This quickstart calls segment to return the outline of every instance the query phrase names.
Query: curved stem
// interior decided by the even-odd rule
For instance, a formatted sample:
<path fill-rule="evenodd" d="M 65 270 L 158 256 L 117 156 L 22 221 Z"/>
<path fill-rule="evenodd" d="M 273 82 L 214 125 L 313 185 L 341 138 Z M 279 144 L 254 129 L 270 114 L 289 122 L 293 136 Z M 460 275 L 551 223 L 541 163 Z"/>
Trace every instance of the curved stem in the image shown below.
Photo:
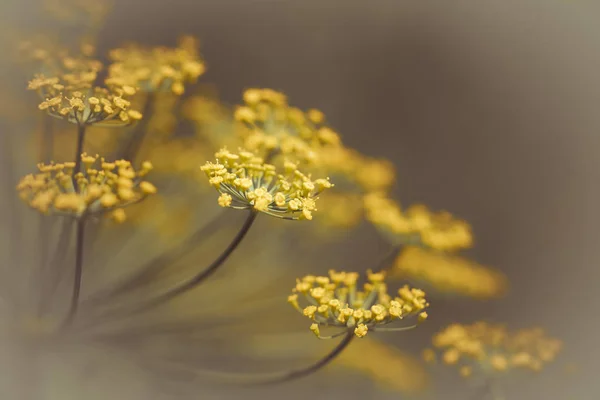
<path fill-rule="evenodd" d="M 66 318 L 63 323 L 62 328 L 66 327 L 71 324 L 77 312 L 80 294 L 81 285 L 83 268 L 83 254 L 84 244 L 85 222 L 85 217 L 78 220 L 76 230 L 76 244 L 75 267 L 75 272 L 74 276 L 73 289 L 69 311 Z"/>
<path fill-rule="evenodd" d="M 142 312 L 166 302 L 196 287 L 206 279 L 210 277 L 224 263 L 240 244 L 252 226 L 258 214 L 252 209 L 246 220 L 234 238 L 227 247 L 208 267 L 197 274 L 190 279 L 143 304 L 139 305 L 128 310 L 130 312 Z"/>
<path fill-rule="evenodd" d="M 355 336 L 352 330 L 348 330 L 342 340 L 328 353 L 316 362 L 304 368 L 289 371 L 270 373 L 245 374 L 241 373 L 229 373 L 213 371 L 196 371 L 196 374 L 212 379 L 217 379 L 227 383 L 231 383 L 243 385 L 262 385 L 283 383 L 302 378 L 310 375 L 318 371 L 328 365 L 340 355 L 352 341 Z"/>
<path fill-rule="evenodd" d="M 375 273 L 389 270 L 392 266 L 392 263 L 401 251 L 401 247 L 402 246 L 398 245 L 391 248 L 389 252 L 382 258 L 372 270 Z"/>
<path fill-rule="evenodd" d="M 373 331 L 382 332 L 398 332 L 411 330 L 416 328 L 419 325 L 414 325 L 402 327 L 376 327 L 372 329 Z"/>
<path fill-rule="evenodd" d="M 209 222 L 202 226 L 175 247 L 155 257 L 140 268 L 136 273 L 120 282 L 115 287 L 96 293 L 84 301 L 84 304 L 88 302 L 92 303 L 124 294 L 134 289 L 154 274 L 162 269 L 165 265 L 170 264 L 176 261 L 192 250 L 194 246 L 218 225 L 225 213 L 220 212 L 217 216 L 212 218 Z"/>

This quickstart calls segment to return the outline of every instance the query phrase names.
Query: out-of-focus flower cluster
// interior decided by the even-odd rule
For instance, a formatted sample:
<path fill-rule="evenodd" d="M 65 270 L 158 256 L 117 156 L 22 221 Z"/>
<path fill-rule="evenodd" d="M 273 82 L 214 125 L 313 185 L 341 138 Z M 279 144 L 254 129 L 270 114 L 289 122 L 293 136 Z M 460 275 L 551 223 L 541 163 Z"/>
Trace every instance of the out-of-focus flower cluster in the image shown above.
<path fill-rule="evenodd" d="M 243 96 L 245 105 L 237 108 L 234 114 L 235 119 L 247 125 L 248 130 L 242 139 L 244 147 L 265 157 L 272 157 L 277 153 L 297 161 L 308 163 L 318 161 L 318 150 L 325 146 L 336 146 L 341 145 L 339 135 L 329 127 L 323 125 L 324 117 L 323 113 L 314 109 L 304 112 L 298 108 L 289 106 L 285 94 L 269 89 L 248 89 Z"/>
<path fill-rule="evenodd" d="M 109 55 L 112 62 L 109 68 L 109 76 L 106 83 L 113 85 L 139 87 L 142 91 L 150 93 L 161 91 L 170 91 L 178 96 L 184 93 L 186 84 L 195 83 L 205 70 L 204 64 L 197 50 L 197 40 L 189 35 L 181 38 L 179 46 L 175 48 L 159 47 L 147 49 L 133 44 L 125 47 L 112 50 Z"/>
<path fill-rule="evenodd" d="M 403 244 L 406 243 L 421 244 L 427 247 L 444 251 L 451 251 L 472 247 L 472 238 L 470 226 L 465 221 L 457 219 L 447 212 L 433 212 L 423 205 L 413 205 L 403 212 L 397 202 L 379 193 L 373 193 L 365 198 L 366 218 L 384 231 L 386 235 L 391 236 L 391 241 Z"/>
<path fill-rule="evenodd" d="M 447 327 L 433 337 L 433 345 L 436 350 L 441 352 L 441 359 L 445 364 L 458 366 L 461 376 L 467 377 L 474 375 L 502 373 L 521 368 L 537 371 L 541 370 L 545 364 L 552 362 L 562 348 L 562 341 L 546 336 L 544 330 L 540 328 L 525 329 L 514 332 L 510 332 L 502 325 L 478 322 L 471 325 L 453 324 Z M 424 354 L 426 360 L 430 362 L 435 360 L 435 351 L 429 348 Z"/>
<path fill-rule="evenodd" d="M 31 207 L 45 214 L 60 214 L 69 215 L 79 218 L 83 216 L 105 213 L 112 211 L 115 218 L 119 221 L 123 221 L 125 217 L 123 207 L 139 202 L 148 195 L 156 193 L 157 189 L 154 185 L 143 179 L 152 168 L 151 162 L 144 162 L 140 170 L 136 172 L 130 162 L 123 160 L 109 162 L 98 156 L 90 156 L 85 153 L 81 155 L 82 172 L 75 172 L 76 162 L 43 164 L 38 165 L 39 173 L 27 175 L 21 180 L 17 187 L 20 197 Z"/>
<path fill-rule="evenodd" d="M 96 125 L 124 126 L 141 119 L 143 114 L 130 108 L 131 104 L 126 98 L 135 94 L 137 90 L 132 86 L 111 84 L 105 87 L 96 86 L 95 82 L 102 67 L 101 63 L 95 60 L 84 58 L 68 58 L 61 59 L 61 71 L 52 76 L 40 74 L 30 81 L 28 88 L 38 92 L 43 101 L 39 105 L 39 109 L 47 112 L 51 116 L 64 119 L 79 126 Z"/>
<path fill-rule="evenodd" d="M 476 298 L 483 298 L 496 297 L 504 294 L 507 286 L 506 278 L 503 274 L 488 267 L 484 267 L 469 259 L 452 254 L 429 250 L 416 246 L 407 246 L 395 261 L 390 276 L 418 281 L 430 286 L 441 292 L 452 293 L 459 293 Z"/>

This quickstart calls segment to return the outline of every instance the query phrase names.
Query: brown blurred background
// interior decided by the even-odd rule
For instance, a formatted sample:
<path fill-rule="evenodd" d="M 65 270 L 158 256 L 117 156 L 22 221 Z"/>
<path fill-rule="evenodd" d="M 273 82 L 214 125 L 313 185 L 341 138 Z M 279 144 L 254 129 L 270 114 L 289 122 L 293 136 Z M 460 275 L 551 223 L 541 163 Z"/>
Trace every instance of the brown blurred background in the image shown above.
<path fill-rule="evenodd" d="M 470 254 L 482 263 L 496 266 L 508 274 L 512 284 L 508 298 L 492 302 L 448 301 L 433 305 L 429 325 L 409 334 L 417 350 L 426 345 L 431 333 L 450 321 L 470 322 L 485 317 L 508 322 L 516 328 L 540 324 L 567 343 L 554 371 L 509 389 L 508 399 L 597 399 L 600 395 L 600 380 L 595 379 L 599 360 L 596 286 L 600 277 L 597 229 L 599 224 L 600 142 L 600 4 L 575 0 L 516 0 L 502 1 L 456 0 L 405 1 L 400 0 L 119 0 L 102 35 L 101 47 L 115 46 L 128 39 L 150 44 L 174 44 L 180 33 L 199 35 L 209 71 L 202 80 L 216 83 L 224 100 L 236 104 L 247 86 L 269 87 L 285 91 L 296 106 L 321 108 L 350 145 L 370 155 L 392 158 L 400 173 L 396 194 L 405 202 L 421 201 L 435 208 L 444 208 L 472 222 L 478 244 Z M 275 398 L 323 398 L 341 395 L 340 391 L 312 385 L 309 379 L 284 388 L 251 392 L 249 397 Z M 453 399 L 452 385 L 462 383 L 451 374 L 441 375 L 435 399 Z M 7 1 L 7 5 L 26 23 L 32 23 L 25 2 Z M 344 394 L 346 398 L 389 398 L 367 391 Z M 564 365 L 571 362 L 577 365 L 576 374 L 566 374 Z M 365 244 L 378 246 L 374 239 Z"/>

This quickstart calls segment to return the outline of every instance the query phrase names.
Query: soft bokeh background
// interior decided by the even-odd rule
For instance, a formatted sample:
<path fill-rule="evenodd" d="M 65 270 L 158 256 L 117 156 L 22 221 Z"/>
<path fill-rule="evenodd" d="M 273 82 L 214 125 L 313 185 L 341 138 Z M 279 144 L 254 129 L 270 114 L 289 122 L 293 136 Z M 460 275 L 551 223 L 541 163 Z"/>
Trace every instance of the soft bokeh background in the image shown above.
<path fill-rule="evenodd" d="M 491 302 L 448 301 L 434 304 L 427 324 L 407 335 L 391 340 L 406 341 L 418 352 L 429 340 L 432 333 L 451 321 L 469 322 L 484 317 L 508 322 L 515 327 L 541 325 L 566 342 L 565 351 L 552 370 L 508 390 L 509 399 L 593 399 L 600 394 L 600 382 L 595 378 L 599 360 L 596 286 L 600 277 L 597 228 L 600 216 L 600 156 L 600 29 L 597 23 L 600 7 L 592 2 L 572 0 L 514 0 L 498 2 L 470 0 L 405 1 L 401 0 L 169 0 L 119 0 L 102 35 L 100 46 L 105 49 L 131 39 L 147 44 L 172 44 L 183 32 L 200 36 L 209 71 L 202 80 L 217 83 L 223 100 L 238 103 L 242 89 L 258 85 L 285 91 L 296 106 L 321 108 L 350 145 L 368 154 L 392 159 L 400 172 L 397 194 L 404 202 L 421 201 L 435 208 L 446 208 L 473 223 L 477 244 L 471 255 L 480 261 L 501 268 L 511 279 L 511 293 L 503 300 Z M 309 380 L 264 391 L 251 390 L 247 398 L 324 398 L 343 394 L 345 398 L 398 398 L 370 391 L 346 393 L 337 380 L 336 388 Z M 463 384 L 452 372 L 436 374 L 434 399 L 453 399 L 454 387 Z M 5 0 L 6 13 L 26 25 L 35 23 L 26 1 Z M 373 235 L 365 235 L 364 246 L 355 257 L 375 254 L 380 244 Z M 565 372 L 568 362 L 577 365 L 574 373 Z"/>

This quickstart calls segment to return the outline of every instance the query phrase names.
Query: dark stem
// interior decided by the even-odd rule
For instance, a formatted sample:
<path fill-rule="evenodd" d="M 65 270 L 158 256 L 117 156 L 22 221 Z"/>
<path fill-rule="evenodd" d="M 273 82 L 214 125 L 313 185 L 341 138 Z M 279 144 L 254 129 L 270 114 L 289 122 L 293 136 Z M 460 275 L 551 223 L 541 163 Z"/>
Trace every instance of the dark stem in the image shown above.
<path fill-rule="evenodd" d="M 129 292 L 147 281 L 165 266 L 173 263 L 190 252 L 209 233 L 213 231 L 220 222 L 225 213 L 220 213 L 203 226 L 202 226 L 175 247 L 157 256 L 143 265 L 135 274 L 118 283 L 117 286 L 95 294 L 86 299 L 84 302 L 94 303 L 99 301 L 103 301 L 107 298 L 112 298 Z"/>
<path fill-rule="evenodd" d="M 198 374 L 209 379 L 226 382 L 230 384 L 244 385 L 263 385 L 284 383 L 305 377 L 315 373 L 329 364 L 339 356 L 349 345 L 355 336 L 350 328 L 343 338 L 330 352 L 313 364 L 307 367 L 289 371 L 270 373 L 258 373 L 254 374 L 234 373 L 229 373 L 214 371 L 197 371 Z"/>
<path fill-rule="evenodd" d="M 175 287 L 143 304 L 142 304 L 127 311 L 132 313 L 137 312 L 142 312 L 164 303 L 196 287 L 218 270 L 219 267 L 224 264 L 229 257 L 236 249 L 242 241 L 252 226 L 258 214 L 255 210 L 251 210 L 243 225 L 225 250 L 205 269 L 187 281 Z"/>
<path fill-rule="evenodd" d="M 402 247 L 398 245 L 391 248 L 389 252 L 382 258 L 372 270 L 373 272 L 377 272 L 388 271 L 393 266 L 393 262 L 396 258 L 400 252 Z"/>
<path fill-rule="evenodd" d="M 83 216 L 77 221 L 76 234 L 76 244 L 75 267 L 72 296 L 69 311 L 65 320 L 63 323 L 63 328 L 69 326 L 73 320 L 77 312 L 79 301 L 82 278 L 83 266 L 84 241 L 85 225 L 85 216 Z"/>
<path fill-rule="evenodd" d="M 85 137 L 86 125 L 83 123 L 79 123 L 77 133 L 77 144 L 75 157 L 75 161 L 74 176 L 81 171 L 81 155 L 83 152 Z M 77 188 L 77 182 L 75 178 L 74 184 Z"/>
<path fill-rule="evenodd" d="M 261 382 L 256 382 L 260 384 L 281 383 L 301 378 L 312 374 L 326 366 L 339 356 L 342 352 L 351 342 L 355 336 L 352 330 L 349 330 L 337 346 L 324 357 L 312 365 L 308 367 L 283 373 L 278 376 L 274 376 Z"/>
<path fill-rule="evenodd" d="M 143 143 L 146 136 L 149 117 L 152 111 L 155 101 L 155 94 L 148 94 L 142 112 L 142 120 L 138 122 L 130 136 L 130 137 L 124 148 L 120 154 L 120 158 L 127 160 L 133 163 Z"/>

